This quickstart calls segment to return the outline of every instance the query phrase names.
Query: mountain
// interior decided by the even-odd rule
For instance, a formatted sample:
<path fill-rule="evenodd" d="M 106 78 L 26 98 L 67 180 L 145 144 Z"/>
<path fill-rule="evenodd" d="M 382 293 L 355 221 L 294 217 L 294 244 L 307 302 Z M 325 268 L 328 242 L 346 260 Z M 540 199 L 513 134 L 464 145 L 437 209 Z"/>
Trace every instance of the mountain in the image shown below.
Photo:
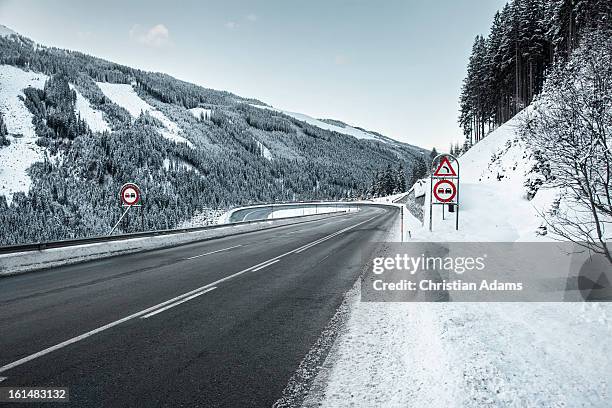
<path fill-rule="evenodd" d="M 2 26 L 0 40 L 0 228 L 0 245 L 105 234 L 122 213 L 118 197 L 119 187 L 126 182 L 136 182 L 143 191 L 144 206 L 119 227 L 123 231 L 169 228 L 212 211 L 250 203 L 293 200 L 336 199 L 366 196 L 375 175 L 391 166 L 411 176 L 413 164 L 421 161 L 428 151 L 336 121 L 319 121 L 306 116 L 277 110 L 260 101 L 188 83 L 165 74 L 148 72 L 107 61 L 78 52 L 42 46 Z"/>

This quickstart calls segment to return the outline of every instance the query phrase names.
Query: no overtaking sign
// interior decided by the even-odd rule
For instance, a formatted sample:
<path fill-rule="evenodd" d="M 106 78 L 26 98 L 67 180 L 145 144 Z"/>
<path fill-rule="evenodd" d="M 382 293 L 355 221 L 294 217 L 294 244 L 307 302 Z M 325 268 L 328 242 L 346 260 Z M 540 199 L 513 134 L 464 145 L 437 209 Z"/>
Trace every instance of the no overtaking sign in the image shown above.
<path fill-rule="evenodd" d="M 123 206 L 126 207 L 136 206 L 140 206 L 141 195 L 139 187 L 133 183 L 126 183 L 121 187 L 120 194 L 120 198 Z"/>

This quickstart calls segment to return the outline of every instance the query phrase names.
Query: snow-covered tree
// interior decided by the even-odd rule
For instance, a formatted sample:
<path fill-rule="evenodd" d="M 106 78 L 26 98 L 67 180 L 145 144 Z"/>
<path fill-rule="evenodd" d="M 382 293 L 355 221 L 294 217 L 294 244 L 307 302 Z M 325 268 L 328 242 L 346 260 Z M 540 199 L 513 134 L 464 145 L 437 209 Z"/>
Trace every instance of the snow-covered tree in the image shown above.
<path fill-rule="evenodd" d="M 541 97 L 534 106 L 534 110 L 523 123 L 522 130 L 537 151 L 542 152 L 548 159 L 555 185 L 566 192 L 561 200 L 562 204 L 547 220 L 551 229 L 560 236 L 585 246 L 594 252 L 602 254 L 612 263 L 612 254 L 608 242 L 612 237 L 612 51 L 611 30 L 600 29 L 585 33 L 580 42 L 581 46 L 574 51 L 566 63 L 557 65 L 549 75 Z"/>

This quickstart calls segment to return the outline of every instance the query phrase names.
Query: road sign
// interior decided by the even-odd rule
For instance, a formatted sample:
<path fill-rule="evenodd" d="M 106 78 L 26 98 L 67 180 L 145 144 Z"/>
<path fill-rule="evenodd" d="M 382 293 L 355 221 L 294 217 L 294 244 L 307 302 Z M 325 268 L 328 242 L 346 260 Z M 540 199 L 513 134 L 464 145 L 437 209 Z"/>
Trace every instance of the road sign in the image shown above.
<path fill-rule="evenodd" d="M 139 187 L 133 183 L 126 183 L 121 187 L 120 194 L 120 198 L 123 206 L 126 207 L 136 206 L 140 206 L 141 195 Z"/>
<path fill-rule="evenodd" d="M 459 172 L 460 168 L 458 160 L 454 155 L 442 154 L 435 157 L 432 161 L 431 170 L 437 165 L 436 169 L 431 176 L 430 188 L 429 225 L 430 232 L 433 226 L 433 215 L 434 205 L 442 206 L 441 211 L 442 219 L 445 220 L 445 207 L 448 205 L 449 212 L 455 213 L 455 227 L 458 231 L 459 221 Z"/>
<path fill-rule="evenodd" d="M 457 190 L 456 186 L 453 181 L 445 179 L 441 179 L 434 185 L 433 190 L 433 198 L 438 201 L 436 202 L 448 204 L 450 203 L 454 204 L 456 202 L 454 200 L 457 194 Z"/>
<path fill-rule="evenodd" d="M 448 156 L 444 155 L 441 159 L 437 169 L 433 175 L 435 177 L 452 178 L 459 177 L 448 157 Z"/>

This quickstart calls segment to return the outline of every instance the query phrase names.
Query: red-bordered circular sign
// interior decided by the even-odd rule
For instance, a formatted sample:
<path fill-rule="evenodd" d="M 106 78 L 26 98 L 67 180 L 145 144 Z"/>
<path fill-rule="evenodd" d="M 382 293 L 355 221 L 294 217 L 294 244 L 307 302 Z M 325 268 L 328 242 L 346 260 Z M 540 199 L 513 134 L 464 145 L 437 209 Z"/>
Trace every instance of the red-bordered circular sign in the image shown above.
<path fill-rule="evenodd" d="M 126 183 L 121 187 L 120 196 L 123 206 L 130 206 L 139 205 L 141 196 L 139 187 L 133 183 Z"/>
<path fill-rule="evenodd" d="M 433 192 L 434 197 L 440 202 L 445 203 L 451 202 L 455 198 L 457 191 L 456 187 L 454 183 L 448 180 L 442 180 L 439 181 L 434 185 Z"/>

